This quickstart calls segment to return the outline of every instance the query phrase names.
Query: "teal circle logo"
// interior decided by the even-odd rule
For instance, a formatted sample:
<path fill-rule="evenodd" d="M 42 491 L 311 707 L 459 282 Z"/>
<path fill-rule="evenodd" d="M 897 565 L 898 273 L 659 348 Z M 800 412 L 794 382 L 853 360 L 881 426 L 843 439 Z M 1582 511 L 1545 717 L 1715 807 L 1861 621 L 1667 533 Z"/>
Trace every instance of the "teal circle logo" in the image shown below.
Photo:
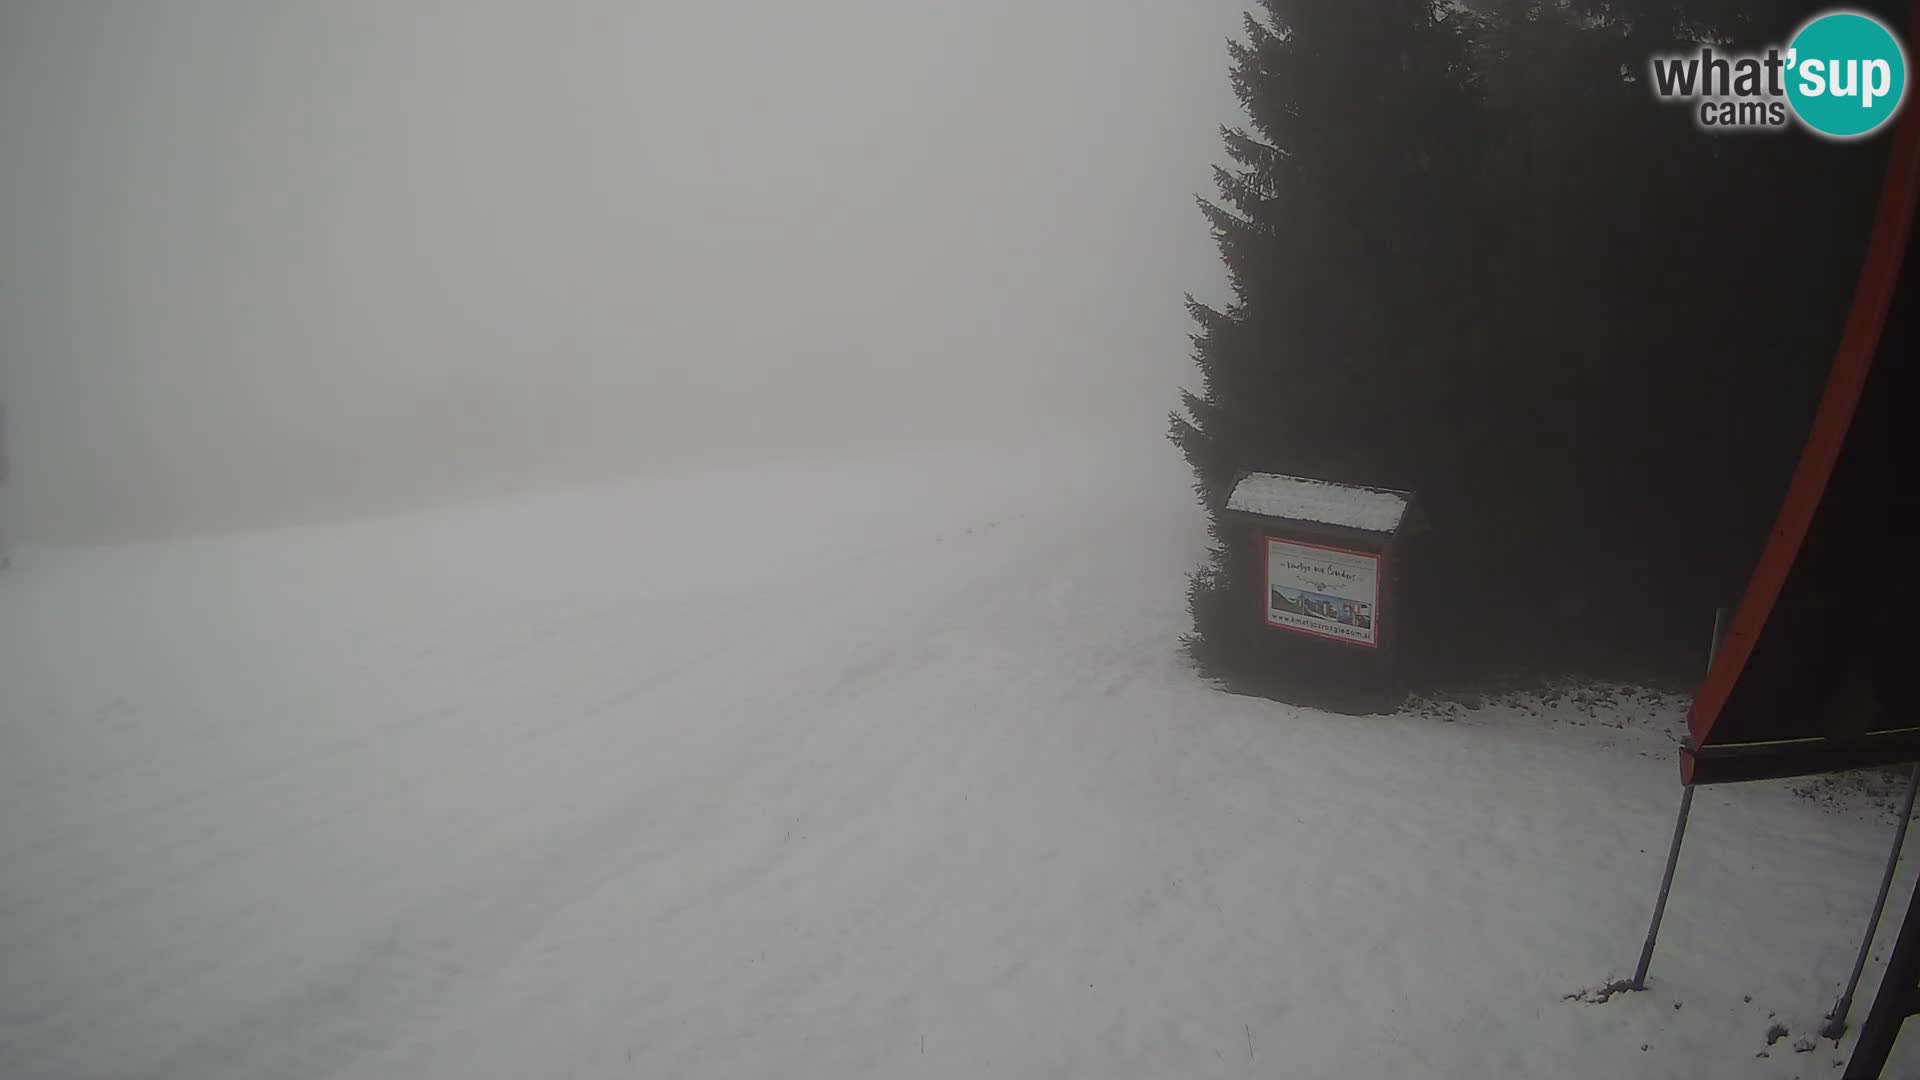
<path fill-rule="evenodd" d="M 1836 11 L 1817 17 L 1805 25 L 1788 45 L 1786 93 L 1791 107 L 1803 124 L 1816 133 L 1834 139 L 1850 139 L 1868 135 L 1885 125 L 1899 111 L 1906 87 L 1906 53 L 1890 29 L 1871 16 L 1850 11 Z"/>

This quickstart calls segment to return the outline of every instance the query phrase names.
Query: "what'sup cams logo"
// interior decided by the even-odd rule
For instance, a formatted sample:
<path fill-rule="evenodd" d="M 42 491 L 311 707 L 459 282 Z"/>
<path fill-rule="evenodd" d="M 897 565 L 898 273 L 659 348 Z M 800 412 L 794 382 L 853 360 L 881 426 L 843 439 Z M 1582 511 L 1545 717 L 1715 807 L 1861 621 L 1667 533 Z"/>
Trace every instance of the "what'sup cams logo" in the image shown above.
<path fill-rule="evenodd" d="M 1726 53 L 1707 47 L 1693 53 L 1654 56 L 1650 61 L 1652 88 L 1657 100 L 1688 103 L 1701 130 L 1783 130 L 1795 121 L 1816 136 L 1836 140 L 1858 139 L 1882 130 L 1900 110 L 1906 91 L 1907 60 L 1905 50 L 1894 33 L 1874 16 L 1841 9 L 1820 15 L 1802 26 L 1787 44 L 1752 53 Z"/>

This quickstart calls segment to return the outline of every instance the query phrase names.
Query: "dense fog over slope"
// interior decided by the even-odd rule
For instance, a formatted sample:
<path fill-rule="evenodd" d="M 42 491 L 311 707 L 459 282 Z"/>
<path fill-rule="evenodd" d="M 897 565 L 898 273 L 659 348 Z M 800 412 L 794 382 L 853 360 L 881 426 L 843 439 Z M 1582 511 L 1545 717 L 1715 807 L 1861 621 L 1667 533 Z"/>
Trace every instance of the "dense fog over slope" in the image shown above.
<path fill-rule="evenodd" d="M 73 5 L 44 0 L 0 10 L 0 397 L 8 403 L 16 531 L 31 541 L 94 542 L 355 512 L 696 462 L 766 460 L 988 438 L 1045 425 L 1157 428 L 1177 383 L 1189 379 L 1183 292 L 1223 293 L 1217 255 L 1193 206 L 1235 107 L 1221 71 L 1243 4 L 1228 2 L 748 3 L 246 3 L 209 0 Z"/>

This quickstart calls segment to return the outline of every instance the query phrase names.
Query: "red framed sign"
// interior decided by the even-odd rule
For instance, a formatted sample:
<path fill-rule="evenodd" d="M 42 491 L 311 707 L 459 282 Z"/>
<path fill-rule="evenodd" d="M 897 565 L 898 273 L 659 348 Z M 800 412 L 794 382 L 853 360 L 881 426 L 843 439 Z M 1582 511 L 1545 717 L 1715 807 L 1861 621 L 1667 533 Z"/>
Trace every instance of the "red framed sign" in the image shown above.
<path fill-rule="evenodd" d="M 1266 626 L 1370 649 L 1379 648 L 1381 554 L 1305 542 L 1264 534 Z"/>

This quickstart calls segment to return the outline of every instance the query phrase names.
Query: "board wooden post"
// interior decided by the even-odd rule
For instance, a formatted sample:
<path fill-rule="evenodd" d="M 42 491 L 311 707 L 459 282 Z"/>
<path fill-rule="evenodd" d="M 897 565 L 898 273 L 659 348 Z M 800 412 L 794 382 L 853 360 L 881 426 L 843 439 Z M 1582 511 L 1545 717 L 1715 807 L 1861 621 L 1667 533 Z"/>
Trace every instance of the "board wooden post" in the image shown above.
<path fill-rule="evenodd" d="M 1237 477 L 1226 508 L 1226 517 L 1247 527 L 1259 571 L 1259 595 L 1244 598 L 1262 641 L 1261 653 L 1275 666 L 1312 672 L 1317 681 L 1341 684 L 1350 698 L 1367 700 L 1377 712 L 1397 702 L 1404 689 L 1399 664 L 1403 615 L 1398 593 L 1403 540 L 1421 524 L 1413 493 L 1269 473 L 1244 473 Z"/>

